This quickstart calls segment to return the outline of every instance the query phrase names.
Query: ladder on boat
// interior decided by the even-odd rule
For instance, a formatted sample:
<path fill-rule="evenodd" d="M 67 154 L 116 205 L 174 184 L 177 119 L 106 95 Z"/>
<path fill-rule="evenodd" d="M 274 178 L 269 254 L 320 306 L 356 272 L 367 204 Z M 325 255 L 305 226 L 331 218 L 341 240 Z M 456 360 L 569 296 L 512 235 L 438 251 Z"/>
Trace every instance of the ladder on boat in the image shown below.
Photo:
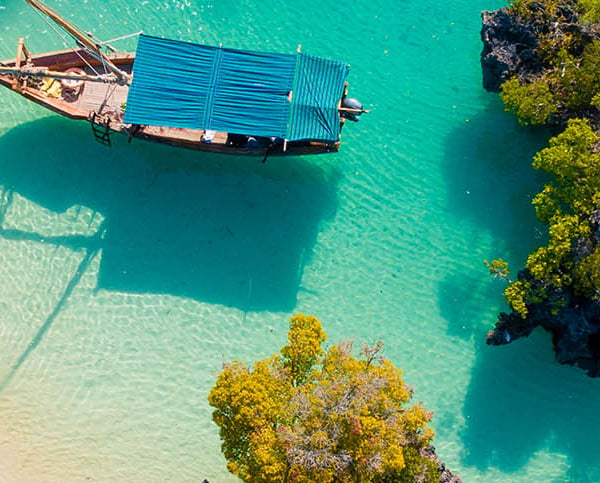
<path fill-rule="evenodd" d="M 96 112 L 93 112 L 91 116 L 90 120 L 92 131 L 97 142 L 109 147 L 111 146 L 110 133 L 110 118 L 103 119 L 98 116 Z"/>

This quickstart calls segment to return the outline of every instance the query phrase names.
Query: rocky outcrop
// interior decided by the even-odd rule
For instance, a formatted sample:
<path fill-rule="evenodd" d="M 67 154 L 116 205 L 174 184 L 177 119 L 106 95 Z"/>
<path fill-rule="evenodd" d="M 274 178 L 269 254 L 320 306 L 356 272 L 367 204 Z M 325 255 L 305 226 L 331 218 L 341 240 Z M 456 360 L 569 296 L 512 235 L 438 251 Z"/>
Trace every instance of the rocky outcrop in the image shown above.
<path fill-rule="evenodd" d="M 518 279 L 532 284 L 537 293 L 546 293 L 547 297 L 542 303 L 527 304 L 527 317 L 523 318 L 517 313 L 501 313 L 493 330 L 487 333 L 487 343 L 491 345 L 504 345 L 522 337 L 527 337 L 536 327 L 541 327 L 551 333 L 557 362 L 581 367 L 590 377 L 600 377 L 600 302 L 597 297 L 581 297 L 576 295 L 570 287 L 558 288 L 547 285 L 532 278 L 526 269 L 518 273 Z M 574 262 L 580 261 L 591 254 L 600 244 L 600 210 L 596 210 L 589 216 L 590 236 L 576 240 L 572 243 L 571 256 Z"/>
<path fill-rule="evenodd" d="M 541 303 L 527 305 L 528 313 L 525 319 L 516 313 L 501 313 L 494 329 L 488 333 L 487 343 L 491 345 L 504 345 L 522 337 L 527 337 L 537 327 L 541 327 L 551 333 L 556 357 L 558 362 L 577 366 L 585 370 L 590 377 L 600 377 L 600 300 L 576 296 L 570 287 L 558 288 L 543 285 L 528 274 L 527 269 L 518 273 L 518 279 L 526 281 L 547 294 L 548 298 Z M 571 256 L 574 261 L 581 261 L 592 253 L 600 243 L 600 210 L 596 210 L 589 217 L 590 236 L 581 238 L 572 243 Z"/>
<path fill-rule="evenodd" d="M 535 27 L 529 22 L 525 22 L 509 13 L 506 8 L 492 12 L 486 11 L 482 12 L 482 18 L 483 26 L 481 32 L 481 37 L 483 44 L 483 50 L 481 54 L 481 61 L 483 77 L 483 85 L 486 90 L 499 93 L 501 84 L 519 72 L 540 70 L 542 65 L 535 53 L 538 42 L 538 37 Z"/>
<path fill-rule="evenodd" d="M 462 482 L 461 478 L 457 475 L 453 474 L 450 470 L 446 468 L 445 464 L 441 462 L 439 458 L 435 452 L 435 447 L 431 446 L 427 446 L 421 450 L 421 455 L 433 461 L 437 464 L 439 475 L 439 483 L 460 483 Z"/>
<path fill-rule="evenodd" d="M 567 305 L 557 310 L 552 308 L 549 303 L 533 304 L 528 306 L 528 316 L 524 319 L 517 313 L 501 313 L 494 329 L 487 334 L 487 343 L 491 345 L 504 345 L 522 337 L 527 337 L 535 328 L 540 327 L 552 333 L 552 339 L 557 361 L 561 363 L 577 366 L 584 370 L 590 377 L 600 377 L 600 303 L 593 300 L 569 296 Z"/>
<path fill-rule="evenodd" d="M 536 77 L 546 66 L 536 50 L 542 37 L 550 38 L 557 42 L 568 37 L 579 39 L 578 45 L 582 48 L 585 44 L 600 38 L 599 25 L 580 22 L 577 2 L 563 0 L 556 10 L 554 18 L 548 19 L 547 12 L 543 12 L 543 2 L 533 3 L 531 18 L 524 19 L 511 13 L 507 7 L 494 11 L 482 11 L 482 24 L 481 37 L 483 44 L 481 59 L 484 89 L 498 93 L 502 83 L 515 75 L 519 75 L 522 79 Z"/>

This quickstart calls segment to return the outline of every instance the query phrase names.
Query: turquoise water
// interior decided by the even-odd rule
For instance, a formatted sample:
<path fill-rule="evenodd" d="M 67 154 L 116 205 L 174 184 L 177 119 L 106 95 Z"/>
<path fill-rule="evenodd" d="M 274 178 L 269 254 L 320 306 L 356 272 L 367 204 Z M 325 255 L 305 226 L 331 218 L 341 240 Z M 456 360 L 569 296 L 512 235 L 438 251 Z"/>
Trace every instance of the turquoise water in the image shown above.
<path fill-rule="evenodd" d="M 599 481 L 600 382 L 554 362 L 549 335 L 539 332 L 510 346 L 488 348 L 484 336 L 504 306 L 501 283 L 488 278 L 482 259 L 504 255 L 516 268 L 544 237 L 528 202 L 543 181 L 530 169 L 530 156 L 547 141 L 548 132 L 520 129 L 494 96 L 480 88 L 480 11 L 504 5 L 496 0 L 434 2 L 358 0 L 351 5 L 327 0 L 295 2 L 201 1 L 47 0 L 49 4 L 104 40 L 137 31 L 235 47 L 292 52 L 300 42 L 304 51 L 350 62 L 351 93 L 374 111 L 357 124 L 345 126 L 342 152 L 324 157 L 260 160 L 205 155 L 116 138 L 111 150 L 94 142 L 89 126 L 59 118 L 4 90 L 0 97 L 0 482 L 116 481 L 235 481 L 225 470 L 206 397 L 222 362 L 236 358 L 252 361 L 277 351 L 285 341 L 289 316 L 300 311 L 319 316 L 331 340 L 385 341 L 386 355 L 402 369 L 418 400 L 435 412 L 436 446 L 440 457 L 466 481 Z M 0 58 L 13 57 L 18 37 L 24 34 L 33 52 L 62 48 L 62 41 L 24 2 L 0 0 Z M 131 50 L 133 41 L 118 45 Z"/>

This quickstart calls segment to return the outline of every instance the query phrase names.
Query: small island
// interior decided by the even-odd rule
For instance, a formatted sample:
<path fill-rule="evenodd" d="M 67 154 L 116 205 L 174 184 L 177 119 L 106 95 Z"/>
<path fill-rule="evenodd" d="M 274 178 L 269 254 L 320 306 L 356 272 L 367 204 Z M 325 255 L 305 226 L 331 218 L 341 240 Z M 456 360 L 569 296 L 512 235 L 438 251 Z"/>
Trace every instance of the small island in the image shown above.
<path fill-rule="evenodd" d="M 507 111 L 514 113 L 521 125 L 548 125 L 555 135 L 534 158 L 533 167 L 546 173 L 548 181 L 532 201 L 538 218 L 548 229 L 547 243 L 530 254 L 524 267 L 513 277 L 507 263 L 502 258 L 486 262 L 491 274 L 507 281 L 505 295 L 511 311 L 500 314 L 494 329 L 488 333 L 487 344 L 502 345 L 527 336 L 539 325 L 551 333 L 558 362 L 578 366 L 594 377 L 600 376 L 600 136 L 600 0 L 514 0 L 508 7 L 492 12 L 483 12 L 482 40 L 484 45 L 481 57 L 484 89 L 499 93 Z"/>

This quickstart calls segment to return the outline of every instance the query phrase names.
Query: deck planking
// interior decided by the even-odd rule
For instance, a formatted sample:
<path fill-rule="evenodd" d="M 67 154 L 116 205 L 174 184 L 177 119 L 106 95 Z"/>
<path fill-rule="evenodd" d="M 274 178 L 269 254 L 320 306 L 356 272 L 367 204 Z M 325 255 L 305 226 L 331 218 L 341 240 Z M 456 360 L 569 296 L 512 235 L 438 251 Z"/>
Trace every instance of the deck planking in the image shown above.
<path fill-rule="evenodd" d="M 95 111 L 99 113 L 121 113 L 121 106 L 125 104 L 127 100 L 128 90 L 128 86 L 120 86 L 116 84 L 108 84 L 96 82 L 85 82 L 82 91 L 74 102 L 70 103 L 77 109 L 87 112 Z"/>

